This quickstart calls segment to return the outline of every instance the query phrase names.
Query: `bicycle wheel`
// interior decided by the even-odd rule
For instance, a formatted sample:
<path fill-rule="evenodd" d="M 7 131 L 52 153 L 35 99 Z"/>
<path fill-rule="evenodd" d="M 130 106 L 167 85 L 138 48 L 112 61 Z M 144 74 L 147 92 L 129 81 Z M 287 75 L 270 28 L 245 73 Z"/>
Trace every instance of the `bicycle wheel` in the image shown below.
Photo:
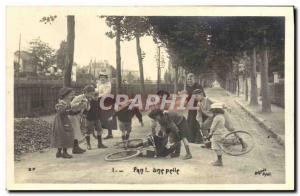
<path fill-rule="evenodd" d="M 125 151 L 121 151 L 112 153 L 106 155 L 104 159 L 107 161 L 118 161 L 130 159 L 139 155 L 142 152 L 139 150 L 123 150 Z"/>
<path fill-rule="evenodd" d="M 219 144 L 223 152 L 232 156 L 239 156 L 248 153 L 253 149 L 255 145 L 254 140 L 252 135 L 246 131 L 242 131 L 241 130 L 237 131 L 234 131 L 229 133 L 225 135 L 223 140 Z"/>
<path fill-rule="evenodd" d="M 138 145 L 143 143 L 143 140 L 141 139 L 129 139 L 131 140 L 119 142 L 114 145 L 116 148 L 123 148 L 125 147 L 130 148 L 134 148 L 138 147 Z"/>

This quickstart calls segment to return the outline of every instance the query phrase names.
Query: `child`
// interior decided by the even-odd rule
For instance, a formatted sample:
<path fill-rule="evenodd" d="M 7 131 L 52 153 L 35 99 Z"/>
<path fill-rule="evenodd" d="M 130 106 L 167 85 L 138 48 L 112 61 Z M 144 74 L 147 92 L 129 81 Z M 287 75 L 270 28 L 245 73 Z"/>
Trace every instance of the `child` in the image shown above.
<path fill-rule="evenodd" d="M 55 106 L 57 113 L 54 120 L 52 132 L 51 137 L 51 147 L 56 148 L 58 149 L 56 155 L 57 158 L 72 158 L 72 155 L 68 154 L 67 149 L 73 147 L 74 133 L 68 116 L 70 108 L 71 110 L 70 103 L 73 98 L 75 93 L 74 92 L 72 88 L 69 88 L 65 87 L 59 90 L 59 100 L 58 102 Z"/>
<path fill-rule="evenodd" d="M 102 130 L 100 118 L 100 103 L 99 92 L 94 92 L 94 96 L 93 97 L 90 101 L 90 109 L 85 111 L 86 117 L 86 135 L 87 149 L 90 150 L 91 150 L 90 138 L 90 134 L 93 134 L 95 129 L 97 132 L 98 148 L 107 148 L 107 146 L 103 145 L 102 140 Z"/>
<path fill-rule="evenodd" d="M 89 110 L 89 100 L 93 97 L 95 90 L 93 86 L 89 85 L 87 85 L 83 90 L 84 93 L 75 97 L 74 98 L 71 103 L 71 107 L 73 114 L 69 116 L 70 120 L 71 120 L 72 126 L 74 130 L 74 137 L 73 154 L 81 154 L 85 152 L 86 151 L 79 147 L 79 139 L 80 141 L 83 137 L 83 135 L 81 131 L 81 121 L 82 115 L 84 110 Z"/>
<path fill-rule="evenodd" d="M 132 119 L 134 115 L 137 117 L 142 127 L 143 125 L 142 115 L 138 109 L 138 108 L 135 107 L 131 109 L 130 110 L 129 106 L 131 102 L 129 101 L 128 103 L 120 107 L 120 109 L 113 115 L 116 116 L 117 116 L 119 121 L 119 127 L 122 132 L 122 141 L 128 140 L 129 139 L 132 128 Z M 110 120 L 112 119 L 111 117 Z"/>
<path fill-rule="evenodd" d="M 186 153 L 185 157 L 182 159 L 191 159 L 192 157 L 189 147 L 189 144 L 186 138 L 186 134 L 185 134 L 188 130 L 188 126 L 187 121 L 183 115 L 173 112 L 167 112 L 163 113 L 163 111 L 159 109 L 153 109 L 149 114 L 150 118 L 155 120 L 159 123 L 161 127 L 163 132 L 168 135 L 170 132 L 174 132 L 174 133 L 179 135 L 181 141 L 183 141 L 185 147 Z"/>
<path fill-rule="evenodd" d="M 218 143 L 220 143 L 222 140 L 225 134 L 229 132 L 225 126 L 225 119 L 223 105 L 225 104 L 219 103 L 215 103 L 211 105 L 211 110 L 213 114 L 213 120 L 212 124 L 210 128 L 210 133 L 209 137 L 211 137 L 212 145 L 212 149 L 215 150 L 215 151 L 217 155 L 217 160 L 211 164 L 214 166 L 223 166 L 222 157 L 222 151 Z"/>

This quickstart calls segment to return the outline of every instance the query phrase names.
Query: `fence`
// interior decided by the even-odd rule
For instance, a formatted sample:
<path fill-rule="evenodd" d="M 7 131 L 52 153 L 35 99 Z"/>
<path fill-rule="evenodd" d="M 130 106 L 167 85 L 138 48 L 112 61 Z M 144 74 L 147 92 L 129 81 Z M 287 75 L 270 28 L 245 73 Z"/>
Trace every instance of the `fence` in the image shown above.
<path fill-rule="evenodd" d="M 284 83 L 274 83 L 276 84 L 272 83 L 274 84 L 269 84 L 269 89 L 271 100 L 272 103 L 276 105 L 284 108 L 285 106 L 285 101 L 284 97 L 285 93 L 284 90 Z"/>
<path fill-rule="evenodd" d="M 37 83 L 36 81 L 32 82 L 24 81 L 15 81 L 14 88 L 14 113 L 15 117 L 34 117 L 42 115 L 47 115 L 51 114 L 55 112 L 54 107 L 57 101 L 58 90 L 62 87 L 62 81 L 41 81 Z M 129 95 L 131 97 L 136 94 L 140 93 L 140 84 L 127 84 L 122 86 L 122 93 Z M 151 94 L 156 93 L 157 89 L 156 84 L 147 83 L 149 84 L 145 84 L 145 94 Z M 169 92 L 174 92 L 174 84 L 161 84 L 159 89 L 163 89 Z M 81 91 L 86 84 L 77 84 L 79 83 L 71 85 L 75 90 L 78 95 Z M 115 85 L 112 85 L 112 92 L 115 92 Z M 178 89 L 182 88 L 180 84 Z"/>

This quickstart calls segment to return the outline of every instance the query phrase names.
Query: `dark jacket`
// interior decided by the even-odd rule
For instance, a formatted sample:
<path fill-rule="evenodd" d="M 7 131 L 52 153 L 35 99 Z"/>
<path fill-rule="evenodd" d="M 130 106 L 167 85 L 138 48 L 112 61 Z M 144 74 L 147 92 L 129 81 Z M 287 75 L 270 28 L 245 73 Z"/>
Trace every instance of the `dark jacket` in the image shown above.
<path fill-rule="evenodd" d="M 134 115 L 138 118 L 139 122 L 142 122 L 142 115 L 139 110 L 140 109 L 136 108 L 129 109 L 129 106 L 127 106 L 122 109 L 121 109 L 114 114 L 114 116 L 117 116 L 120 121 L 123 122 L 131 122 L 131 121 L 134 116 Z"/>
<path fill-rule="evenodd" d="M 90 103 L 90 110 L 86 111 L 85 110 L 86 118 L 86 119 L 90 121 L 99 120 L 100 118 L 100 111 L 101 113 L 100 106 L 100 98 L 96 100 L 91 100 Z"/>

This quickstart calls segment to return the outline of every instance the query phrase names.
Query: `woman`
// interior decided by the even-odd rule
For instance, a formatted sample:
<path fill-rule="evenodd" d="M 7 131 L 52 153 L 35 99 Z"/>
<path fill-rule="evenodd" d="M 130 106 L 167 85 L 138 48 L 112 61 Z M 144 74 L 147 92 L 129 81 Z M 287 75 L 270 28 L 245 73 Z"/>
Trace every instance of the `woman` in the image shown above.
<path fill-rule="evenodd" d="M 112 107 L 108 110 L 103 110 L 101 107 L 100 114 L 100 119 L 102 126 L 103 129 L 107 129 L 108 130 L 108 134 L 107 135 L 104 139 L 108 139 L 113 138 L 112 130 L 116 130 L 117 128 L 117 121 L 115 116 L 113 116 L 114 114 L 114 108 L 115 100 L 109 97 L 105 97 L 104 104 L 105 107 Z M 100 99 L 105 95 L 111 94 L 111 83 L 109 80 L 108 76 L 104 74 L 100 74 L 99 77 L 99 81 L 98 79 L 97 84 L 96 91 L 100 93 L 99 94 Z M 112 118 L 112 120 L 108 120 L 110 119 L 111 116 Z"/>
<path fill-rule="evenodd" d="M 202 143 L 203 141 L 203 139 L 199 132 L 199 129 L 200 127 L 198 123 L 196 118 L 197 116 L 197 110 L 188 110 L 188 114 L 187 119 L 189 127 L 189 131 L 187 134 L 188 141 L 191 143 Z M 206 96 L 203 88 L 200 84 L 196 83 L 194 74 L 193 73 L 189 73 L 187 76 L 187 78 L 186 93 L 188 94 L 187 103 L 191 99 L 193 91 L 197 89 L 200 89 L 203 93 L 204 97 Z M 195 100 L 193 106 L 197 106 L 198 103 L 197 100 Z"/>

